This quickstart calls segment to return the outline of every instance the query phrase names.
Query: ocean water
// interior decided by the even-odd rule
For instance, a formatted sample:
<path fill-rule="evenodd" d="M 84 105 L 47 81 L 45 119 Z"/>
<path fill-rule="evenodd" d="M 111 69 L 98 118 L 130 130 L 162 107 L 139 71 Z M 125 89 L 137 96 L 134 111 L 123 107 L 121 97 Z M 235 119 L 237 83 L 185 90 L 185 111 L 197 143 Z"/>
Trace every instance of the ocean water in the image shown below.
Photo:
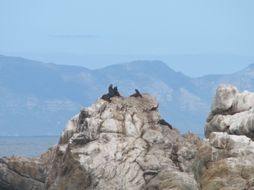
<path fill-rule="evenodd" d="M 27 137 L 21 136 L 23 137 L 16 137 L 10 136 L 12 137 L 7 136 L 9 137 L 0 137 L 0 157 L 7 156 L 17 155 L 20 156 L 33 157 L 38 156 L 43 153 L 47 151 L 50 147 L 58 143 L 59 138 L 61 137 L 57 136 L 36 136 L 30 137 L 32 136 Z"/>

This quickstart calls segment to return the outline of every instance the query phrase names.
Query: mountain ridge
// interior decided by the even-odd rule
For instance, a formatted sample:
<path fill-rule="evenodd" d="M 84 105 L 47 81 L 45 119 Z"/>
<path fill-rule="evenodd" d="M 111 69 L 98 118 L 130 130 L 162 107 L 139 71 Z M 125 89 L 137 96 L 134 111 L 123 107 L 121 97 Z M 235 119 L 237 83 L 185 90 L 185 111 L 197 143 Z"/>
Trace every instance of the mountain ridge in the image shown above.
<path fill-rule="evenodd" d="M 92 70 L 81 66 L 70 66 L 39 62 L 23 58 L 4 56 L 0 56 L 0 94 L 2 98 L 0 100 L 0 135 L 55 135 L 59 134 L 62 128 L 70 117 L 79 111 L 83 106 L 87 106 L 94 102 L 100 96 L 107 91 L 107 87 L 111 83 L 118 86 L 120 93 L 125 96 L 131 95 L 136 87 L 142 92 L 148 92 L 157 98 L 160 104 L 159 109 L 163 117 L 169 121 L 182 132 L 186 132 L 190 130 L 199 134 L 203 133 L 203 125 L 210 106 L 215 89 L 220 83 L 231 83 L 235 85 L 240 89 L 253 90 L 251 70 L 252 63 L 247 72 L 244 68 L 241 72 L 237 72 L 230 75 L 212 75 L 201 77 L 190 77 L 180 72 L 176 72 L 166 64 L 158 60 L 147 61 L 141 60 L 120 64 L 116 64 L 101 68 Z M 23 68 L 19 63 L 27 65 Z M 241 79 L 244 75 L 245 79 Z"/>

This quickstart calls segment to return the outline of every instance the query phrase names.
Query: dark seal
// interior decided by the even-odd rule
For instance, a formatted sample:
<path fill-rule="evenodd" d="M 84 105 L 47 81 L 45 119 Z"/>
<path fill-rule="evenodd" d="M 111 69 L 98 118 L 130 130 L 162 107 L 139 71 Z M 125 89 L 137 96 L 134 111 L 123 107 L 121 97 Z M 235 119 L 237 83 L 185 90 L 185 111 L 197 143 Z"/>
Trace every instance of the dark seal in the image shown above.
<path fill-rule="evenodd" d="M 120 97 L 121 96 L 118 90 L 117 86 L 116 86 L 113 88 L 114 96 Z"/>
<path fill-rule="evenodd" d="M 168 126 L 170 129 L 173 129 L 172 125 L 168 123 L 168 122 L 163 119 L 160 119 L 158 122 L 159 124 Z"/>
<path fill-rule="evenodd" d="M 140 90 L 135 89 L 135 93 L 129 96 L 132 97 L 141 97 L 142 99 L 142 96 L 140 92 L 138 91 Z"/>
<path fill-rule="evenodd" d="M 107 94 L 103 94 L 101 97 L 101 99 L 102 99 L 108 102 L 111 102 L 111 98 L 114 97 L 119 97 L 121 96 L 117 88 L 117 86 L 113 87 L 113 86 L 111 83 L 108 88 L 108 92 Z"/>

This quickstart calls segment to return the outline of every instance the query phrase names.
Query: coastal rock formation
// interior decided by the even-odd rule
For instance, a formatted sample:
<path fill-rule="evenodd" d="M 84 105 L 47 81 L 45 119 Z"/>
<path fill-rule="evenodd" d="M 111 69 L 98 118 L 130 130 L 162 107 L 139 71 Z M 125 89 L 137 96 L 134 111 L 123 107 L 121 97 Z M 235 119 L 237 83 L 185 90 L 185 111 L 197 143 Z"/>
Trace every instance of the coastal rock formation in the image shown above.
<path fill-rule="evenodd" d="M 240 93 L 234 86 L 228 85 L 223 85 L 218 88 L 213 103 L 211 113 L 209 114 L 205 128 L 205 134 L 207 138 L 198 149 L 194 166 L 195 175 L 197 180 L 200 184 L 201 189 L 210 190 L 254 190 L 254 144 L 253 140 L 254 134 L 254 129 L 253 122 L 254 116 L 253 112 L 254 100 L 254 93 L 246 92 Z"/>
<path fill-rule="evenodd" d="M 245 136 L 231 135 L 224 132 L 212 132 L 208 140 L 202 144 L 198 151 L 196 158 L 196 162 L 194 163 L 195 169 L 196 178 L 200 185 L 201 189 L 208 190 L 254 190 L 254 164 L 253 166 L 254 158 L 254 142 L 249 138 Z"/>
<path fill-rule="evenodd" d="M 53 157 L 54 157 L 55 151 L 54 146 L 48 150 L 48 151 L 37 158 L 33 158 L 17 157 L 13 156 L 9 158 L 5 157 L 0 159 L 0 189 L 3 190 L 41 190 L 45 189 L 45 183 L 47 175 L 47 172 L 51 166 Z"/>
<path fill-rule="evenodd" d="M 49 175 L 46 184 L 47 189 L 53 190 L 58 189 L 130 189 L 136 190 L 145 189 L 162 189 L 169 186 L 173 189 L 198 189 L 198 185 L 195 180 L 191 168 L 194 159 L 196 150 L 195 145 L 180 135 L 176 129 L 170 129 L 168 126 L 159 124 L 160 116 L 156 109 L 158 105 L 157 101 L 152 97 L 144 94 L 141 98 L 129 97 L 125 98 L 121 97 L 112 97 L 110 103 L 101 99 L 97 100 L 95 104 L 88 108 L 82 109 L 80 113 L 72 118 L 61 136 L 60 142 L 57 148 L 56 156 L 53 162 L 53 168 L 49 171 Z"/>
<path fill-rule="evenodd" d="M 90 107 L 82 109 L 79 114 L 73 117 L 68 123 L 60 138 L 59 143 L 46 154 L 45 158 L 41 158 L 27 159 L 18 157 L 2 159 L 0 167 L 0 187 L 7 189 L 16 189 L 39 190 L 43 189 L 54 190 L 62 190 L 85 189 L 89 190 L 126 189 L 138 190 L 145 189 L 149 190 L 158 189 L 193 190 L 199 189 L 193 173 L 192 167 L 197 151 L 197 145 L 201 143 L 200 139 L 197 136 L 190 133 L 182 137 L 177 129 L 161 124 L 161 118 L 157 110 L 158 104 L 154 97 L 142 93 L 142 97 L 112 97 L 110 102 L 99 99 Z M 14 168 L 12 166 L 12 158 L 17 162 Z M 19 176 L 17 184 L 16 182 L 16 176 Z"/>
<path fill-rule="evenodd" d="M 213 104 L 212 105 L 212 109 L 210 114 L 208 117 L 207 122 L 205 128 L 205 137 L 209 137 L 210 133 L 215 131 L 218 132 L 225 132 L 229 134 L 243 135 L 247 136 L 252 139 L 254 139 L 254 93 L 246 91 L 240 93 L 235 86 L 228 85 L 222 85 L 217 89 Z"/>
<path fill-rule="evenodd" d="M 205 190 L 254 190 L 254 156 L 253 127 L 252 123 L 253 117 L 253 93 L 246 92 L 240 93 L 234 86 L 226 85 L 218 87 L 205 128 L 206 139 L 202 140 L 192 133 L 182 135 L 158 114 L 158 104 L 155 98 L 146 94 L 138 97 L 111 97 L 109 102 L 100 98 L 90 107 L 82 109 L 77 115 L 70 119 L 59 140 L 58 144 L 51 148 L 44 154 L 37 158 L 10 157 L 0 159 L 0 189 L 7 190 L 100 190 Z"/>

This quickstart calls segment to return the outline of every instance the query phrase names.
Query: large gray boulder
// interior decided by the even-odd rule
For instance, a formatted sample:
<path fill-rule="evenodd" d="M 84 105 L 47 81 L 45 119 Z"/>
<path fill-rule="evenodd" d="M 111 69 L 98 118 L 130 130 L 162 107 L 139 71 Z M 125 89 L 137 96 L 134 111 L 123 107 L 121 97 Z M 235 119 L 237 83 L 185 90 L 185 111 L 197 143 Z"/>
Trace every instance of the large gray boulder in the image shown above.
<path fill-rule="evenodd" d="M 45 189 L 45 182 L 47 177 L 47 173 L 52 164 L 53 157 L 55 156 L 55 147 L 51 147 L 47 152 L 36 158 L 28 158 L 16 156 L 0 158 L 0 189 L 3 190 L 41 190 Z"/>
<path fill-rule="evenodd" d="M 141 97 L 113 97 L 110 102 L 99 99 L 90 107 L 82 109 L 77 115 L 70 119 L 60 138 L 59 143 L 44 154 L 37 158 L 10 157 L 0 159 L 0 189 L 7 190 L 74 190 L 144 190 L 240 190 L 254 190 L 254 156 L 253 127 L 252 123 L 254 112 L 253 93 L 247 92 L 240 93 L 234 86 L 226 85 L 218 87 L 214 100 L 205 128 L 206 139 L 202 141 L 195 135 L 191 133 L 182 135 L 174 128 L 163 120 L 158 112 L 158 104 L 155 98 L 145 94 Z"/>
<path fill-rule="evenodd" d="M 230 135 L 224 132 L 212 132 L 207 140 L 202 143 L 202 146 L 199 147 L 194 164 L 194 168 L 196 179 L 200 184 L 201 190 L 254 190 L 254 142 L 249 138 L 245 136 L 234 135 Z"/>
<path fill-rule="evenodd" d="M 210 190 L 254 190 L 254 141 L 253 143 L 254 135 L 254 126 L 253 122 L 254 116 L 254 93 L 248 92 L 240 93 L 234 86 L 228 85 L 223 85 L 217 89 L 216 93 L 210 114 L 209 114 L 205 128 L 205 134 L 207 138 L 203 142 L 199 147 L 196 156 L 196 160 L 193 165 L 196 179 L 199 182 L 201 189 Z"/>
<path fill-rule="evenodd" d="M 196 190 L 200 188 L 195 179 L 192 167 L 197 151 L 197 147 L 201 142 L 198 137 L 190 133 L 182 137 L 177 129 L 173 128 L 165 123 L 158 112 L 158 104 L 155 98 L 149 95 L 143 94 L 142 97 L 113 97 L 110 102 L 99 99 L 90 107 L 82 109 L 79 114 L 75 115 L 68 123 L 60 138 L 59 143 L 53 148 L 42 158 L 28 159 L 29 164 L 23 164 L 25 158 L 15 157 L 16 163 L 15 169 L 10 171 L 12 160 L 6 157 L 0 166 L 0 188 L 21 190 L 25 189 L 30 190 L 39 190 L 43 189 L 54 190 L 80 190 L 84 189 L 89 190 L 128 190 L 157 189 Z M 18 182 L 14 181 L 18 175 Z M 9 183 L 11 188 L 6 188 Z"/>
<path fill-rule="evenodd" d="M 161 119 L 157 110 L 158 104 L 154 97 L 144 94 L 142 98 L 126 97 L 128 98 L 118 97 L 112 98 L 110 103 L 101 99 L 89 108 L 84 108 L 79 114 L 72 118 L 62 135 L 58 147 L 58 153 L 53 163 L 54 167 L 49 172 L 49 176 L 46 185 L 49 190 L 62 189 L 89 189 L 93 190 L 130 189 L 134 190 L 147 189 L 172 189 L 198 189 L 198 185 L 192 173 L 191 166 L 195 156 L 196 150 L 195 145 L 187 141 L 186 138 L 182 137 L 176 129 L 172 129 L 168 126 L 159 124 Z"/>
<path fill-rule="evenodd" d="M 208 138 L 211 132 L 225 132 L 231 134 L 244 135 L 254 139 L 254 93 L 245 91 L 241 93 L 238 91 L 236 87 L 229 85 L 222 85 L 217 89 L 216 93 L 210 114 L 209 114 L 205 128 L 205 136 Z"/>

